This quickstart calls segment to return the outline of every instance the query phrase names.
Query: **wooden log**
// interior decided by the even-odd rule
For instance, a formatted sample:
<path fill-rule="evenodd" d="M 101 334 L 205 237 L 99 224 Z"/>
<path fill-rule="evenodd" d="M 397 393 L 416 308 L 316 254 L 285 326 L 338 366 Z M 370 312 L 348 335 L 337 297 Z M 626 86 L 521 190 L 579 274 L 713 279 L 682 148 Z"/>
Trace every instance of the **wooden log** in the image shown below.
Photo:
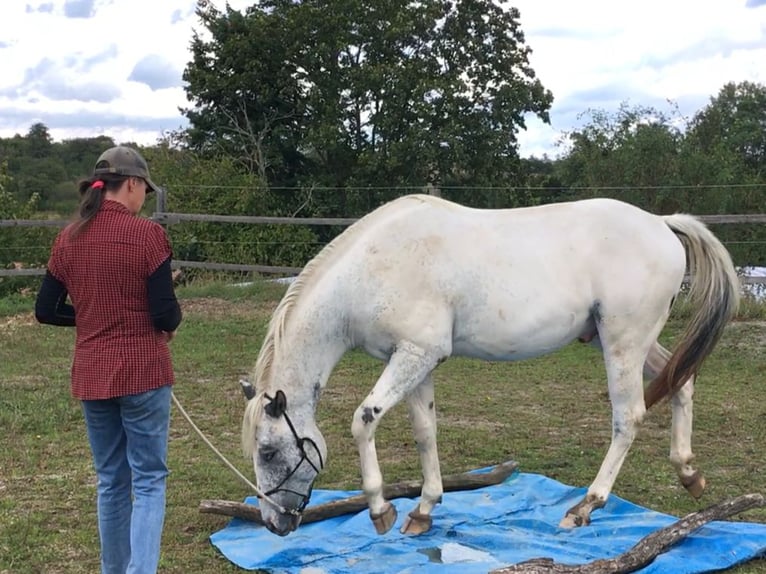
<path fill-rule="evenodd" d="M 666 527 L 660 529 L 643 538 L 628 551 L 614 558 L 597 560 L 593 562 L 575 566 L 555 563 L 551 558 L 537 558 L 491 571 L 492 574 L 626 574 L 640 569 L 651 563 L 657 556 L 665 552 L 678 542 L 710 521 L 721 520 L 749 509 L 766 505 L 763 495 L 755 493 L 743 495 L 711 506 L 698 512 L 693 513 Z"/>
<path fill-rule="evenodd" d="M 471 490 L 501 483 L 519 468 L 515 461 L 507 461 L 484 473 L 469 472 L 453 475 L 444 476 L 442 480 L 444 492 Z M 315 522 L 347 514 L 356 513 L 368 507 L 365 495 L 361 494 L 339 500 L 307 507 L 303 514 L 302 524 Z M 198 509 L 202 513 L 218 514 L 248 520 L 259 524 L 264 524 L 258 506 L 245 503 L 223 500 L 202 500 Z M 422 486 L 422 481 L 402 481 L 384 487 L 384 498 L 389 499 L 419 496 Z"/>

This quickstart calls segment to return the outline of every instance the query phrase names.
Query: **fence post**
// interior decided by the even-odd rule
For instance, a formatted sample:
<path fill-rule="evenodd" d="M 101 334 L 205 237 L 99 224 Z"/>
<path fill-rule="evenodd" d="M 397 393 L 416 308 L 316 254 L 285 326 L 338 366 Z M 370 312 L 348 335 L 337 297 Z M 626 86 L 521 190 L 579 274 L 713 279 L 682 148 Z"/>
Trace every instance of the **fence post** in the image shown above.
<path fill-rule="evenodd" d="M 435 186 L 430 182 L 425 186 L 425 190 L 428 195 L 431 195 L 437 197 L 441 197 L 441 191 L 439 187 Z"/>
<path fill-rule="evenodd" d="M 164 187 L 159 187 L 156 192 L 156 203 L 154 217 L 156 219 L 157 214 L 165 213 L 167 204 L 166 199 L 166 191 Z"/>
<path fill-rule="evenodd" d="M 425 187 L 425 192 L 429 195 L 437 197 L 441 197 L 442 196 L 440 187 L 437 182 L 436 184 L 433 183 L 441 180 L 439 171 L 438 166 L 432 165 L 430 169 L 427 178 L 427 183 Z"/>

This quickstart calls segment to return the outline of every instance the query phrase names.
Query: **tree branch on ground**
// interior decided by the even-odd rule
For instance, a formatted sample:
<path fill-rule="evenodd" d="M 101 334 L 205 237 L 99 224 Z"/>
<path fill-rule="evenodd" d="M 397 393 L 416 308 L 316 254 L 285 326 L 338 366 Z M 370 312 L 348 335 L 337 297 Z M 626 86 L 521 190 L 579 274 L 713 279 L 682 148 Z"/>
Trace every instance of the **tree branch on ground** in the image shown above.
<path fill-rule="evenodd" d="M 469 472 L 459 474 L 444 476 L 442 481 L 445 492 L 471 490 L 501 483 L 517 470 L 519 464 L 511 460 L 495 466 L 491 471 L 485 473 Z M 302 525 L 357 512 L 364 510 L 368 505 L 366 497 L 361 494 L 336 501 L 307 507 L 303 514 Z M 202 500 L 199 507 L 200 513 L 219 514 L 248 520 L 263 525 L 260 511 L 256 505 L 224 500 Z M 389 499 L 419 496 L 422 486 L 422 481 L 404 481 L 384 487 L 384 498 Z"/>
<path fill-rule="evenodd" d="M 491 571 L 491 574 L 626 574 L 643 568 L 680 541 L 709 522 L 723 519 L 753 508 L 766 506 L 763 495 L 755 493 L 744 495 L 718 503 L 700 511 L 690 514 L 674 523 L 658 530 L 643 538 L 628 551 L 614 558 L 597 560 L 589 563 L 578 565 L 557 564 L 550 558 L 538 558 Z"/>

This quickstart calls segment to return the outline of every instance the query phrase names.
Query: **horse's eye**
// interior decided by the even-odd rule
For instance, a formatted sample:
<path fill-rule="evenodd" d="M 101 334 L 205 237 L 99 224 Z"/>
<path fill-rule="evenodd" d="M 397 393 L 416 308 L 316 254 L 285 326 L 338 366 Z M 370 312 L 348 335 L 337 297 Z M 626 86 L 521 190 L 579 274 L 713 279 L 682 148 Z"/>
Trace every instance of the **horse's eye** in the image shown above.
<path fill-rule="evenodd" d="M 264 448 L 260 450 L 260 457 L 263 462 L 269 462 L 274 459 L 274 458 L 277 453 L 276 449 Z"/>

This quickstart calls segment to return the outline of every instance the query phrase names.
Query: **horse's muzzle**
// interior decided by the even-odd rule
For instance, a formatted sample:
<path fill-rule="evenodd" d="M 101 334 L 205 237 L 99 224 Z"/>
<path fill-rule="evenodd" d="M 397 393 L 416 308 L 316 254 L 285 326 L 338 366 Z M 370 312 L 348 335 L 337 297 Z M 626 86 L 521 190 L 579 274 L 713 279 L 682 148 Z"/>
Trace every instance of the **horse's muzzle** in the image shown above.
<path fill-rule="evenodd" d="M 298 514 L 287 514 L 277 513 L 264 522 L 267 529 L 271 532 L 280 536 L 285 536 L 297 529 L 302 519 L 302 515 Z"/>

